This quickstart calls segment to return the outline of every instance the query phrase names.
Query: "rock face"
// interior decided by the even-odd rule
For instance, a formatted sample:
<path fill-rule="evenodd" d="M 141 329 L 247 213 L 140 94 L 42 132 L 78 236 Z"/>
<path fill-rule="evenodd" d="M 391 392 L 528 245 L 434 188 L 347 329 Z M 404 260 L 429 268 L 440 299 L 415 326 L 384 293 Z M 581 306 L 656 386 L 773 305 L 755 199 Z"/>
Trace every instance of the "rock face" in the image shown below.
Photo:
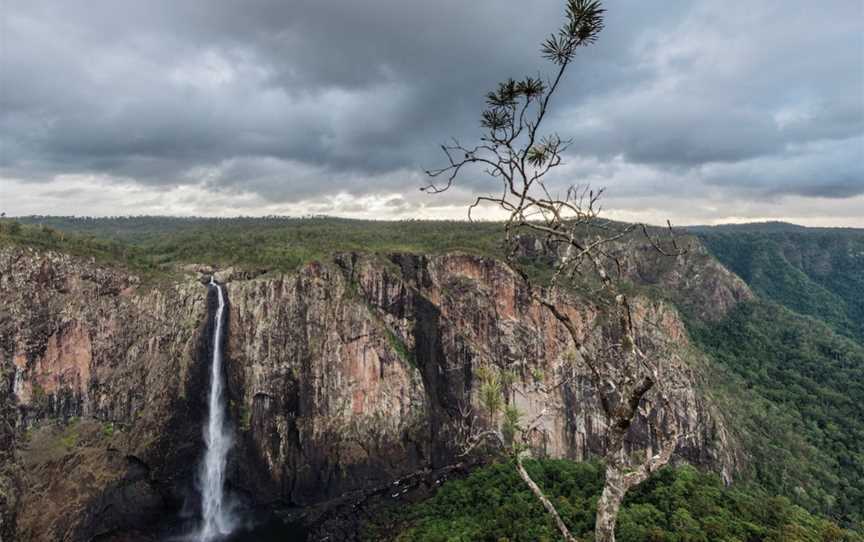
<path fill-rule="evenodd" d="M 18 461 L 9 466 L 11 485 L 17 485 L 16 506 L 8 506 L 3 525 L 12 525 L 17 507 L 17 538 L 7 531 L 2 540 L 85 540 L 105 530 L 129 528 L 129 524 L 108 528 L 89 516 L 100 499 L 123 479 L 142 481 L 165 509 L 174 509 L 189 485 L 188 466 L 198 460 L 202 403 L 199 396 L 206 374 L 204 365 L 198 362 L 199 341 L 208 323 L 206 290 L 193 282 L 143 290 L 135 277 L 61 254 L 17 248 L 0 248 L 0 347 L 6 420 L 16 426 Z M 111 433 L 116 443 L 92 430 L 83 439 L 76 433 L 46 439 L 33 429 L 56 422 L 69 426 L 80 418 L 104 425 L 105 433 Z M 75 487 L 62 483 L 76 478 L 82 471 L 91 472 Z M 117 518 L 104 518 L 110 525 Z"/>
<path fill-rule="evenodd" d="M 680 255 L 671 256 L 660 253 L 637 232 L 607 246 L 607 252 L 617 260 L 620 269 L 607 269 L 611 276 L 618 276 L 619 271 L 622 279 L 637 285 L 652 287 L 696 318 L 702 321 L 716 321 L 722 319 L 737 303 L 752 299 L 753 294 L 745 282 L 718 262 L 695 236 L 685 236 L 677 241 L 679 250 L 684 250 Z M 554 264 L 563 249 L 548 246 L 539 240 L 525 237 L 521 240 L 520 251 L 522 256 Z M 654 232 L 658 238 L 664 237 Z"/>
<path fill-rule="evenodd" d="M 579 459 L 602 451 L 605 419 L 587 374 L 569 361 L 569 336 L 547 311 L 532 302 L 513 274 L 500 263 L 462 254 L 429 257 L 416 255 L 363 256 L 345 253 L 331 262 L 310 264 L 289 276 L 227 272 L 228 328 L 226 351 L 227 392 L 236 441 L 227 480 L 232 492 L 261 508 L 309 507 L 365 488 L 380 487 L 421 470 L 445 468 L 457 460 L 459 431 L 476 402 L 479 368 L 495 366 L 515 375 L 506 392 L 527 419 L 538 419 L 534 453 Z M 185 281 L 146 288 L 133 276 L 61 254 L 0 247 L 0 343 L 2 392 L 0 407 L 9 428 L 0 428 L 0 437 L 19 453 L 6 459 L 0 475 L 1 540 L 35 540 L 146 539 L 155 518 L 194 512 L 194 466 L 202 452 L 201 434 L 211 320 L 207 292 L 194 272 Z M 677 313 L 665 303 L 640 298 L 634 314 L 646 341 L 670 340 L 679 346 L 684 360 L 668 367 L 676 383 L 674 416 L 659 417 L 648 398 L 630 434 L 635 447 L 654 444 L 656 428 L 675 423 L 682 429 L 678 457 L 720 471 L 728 478 L 736 469 L 737 449 L 701 389 L 698 358 L 690 354 L 686 334 Z M 608 334 L 595 305 L 574 298 L 567 301 L 589 344 L 600 348 Z M 703 265 L 699 271 L 717 278 L 715 311 L 725 310 L 750 291 Z M 653 271 L 657 282 L 674 281 L 682 289 L 704 288 L 706 283 L 671 267 Z M 549 398 L 540 388 L 567 378 Z M 49 482 L 54 475 L 77 483 Z"/>
<path fill-rule="evenodd" d="M 4 361 L 0 366 L 0 542 L 8 542 L 13 540 L 16 531 L 15 514 L 18 504 L 20 490 L 19 475 L 15 458 L 15 450 L 17 442 L 16 419 L 16 414 L 11 396 L 11 385 L 13 381 L 14 370 Z"/>

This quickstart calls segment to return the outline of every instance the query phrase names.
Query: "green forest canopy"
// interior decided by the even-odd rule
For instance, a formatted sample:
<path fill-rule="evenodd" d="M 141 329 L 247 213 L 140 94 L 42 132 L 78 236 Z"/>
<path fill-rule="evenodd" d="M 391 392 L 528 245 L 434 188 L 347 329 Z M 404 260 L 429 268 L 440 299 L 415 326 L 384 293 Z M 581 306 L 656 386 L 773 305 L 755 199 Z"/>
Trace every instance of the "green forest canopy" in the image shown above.
<path fill-rule="evenodd" d="M 775 497 L 755 487 L 726 489 L 717 475 L 702 473 L 690 466 L 666 467 L 630 493 L 626 499 L 618 520 L 617 535 L 618 542 L 829 542 L 864 542 L 862 536 L 839 528 L 836 524 L 816 517 L 782 497 Z M 447 481 L 432 498 L 404 509 L 394 509 L 375 518 L 363 533 L 365 540 L 401 542 L 551 542 L 560 540 L 560 534 L 551 519 L 509 463 L 497 463 L 476 470 L 464 479 Z M 565 460 L 526 461 L 526 468 L 555 504 L 564 521 L 576 536 L 591 540 L 596 504 L 602 485 L 603 470 L 598 463 L 576 463 Z"/>

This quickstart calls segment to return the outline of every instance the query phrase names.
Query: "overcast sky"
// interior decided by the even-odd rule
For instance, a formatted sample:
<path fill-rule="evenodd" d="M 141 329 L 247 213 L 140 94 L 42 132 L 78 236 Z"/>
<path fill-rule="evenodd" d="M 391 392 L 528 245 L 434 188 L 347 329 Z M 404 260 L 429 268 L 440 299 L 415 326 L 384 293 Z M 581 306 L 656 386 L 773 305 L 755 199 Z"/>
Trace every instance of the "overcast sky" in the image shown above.
<path fill-rule="evenodd" d="M 424 170 L 442 163 L 437 145 L 454 135 L 467 143 L 477 138 L 484 94 L 503 78 L 549 73 L 538 44 L 562 22 L 562 0 L 285 0 L 209 1 L 199 0 L 0 0 L 0 209 L 8 214 L 196 214 L 200 215 L 319 214 L 380 218 L 463 218 L 471 195 L 493 191 L 495 182 L 470 174 L 445 196 L 420 193 Z M 684 224 L 779 219 L 805 224 L 864 226 L 864 4 L 863 0 L 685 1 L 608 0 L 607 27 L 596 45 L 581 51 L 554 104 L 548 127 L 575 141 L 557 178 L 607 189 L 606 209 L 615 218 Z"/>

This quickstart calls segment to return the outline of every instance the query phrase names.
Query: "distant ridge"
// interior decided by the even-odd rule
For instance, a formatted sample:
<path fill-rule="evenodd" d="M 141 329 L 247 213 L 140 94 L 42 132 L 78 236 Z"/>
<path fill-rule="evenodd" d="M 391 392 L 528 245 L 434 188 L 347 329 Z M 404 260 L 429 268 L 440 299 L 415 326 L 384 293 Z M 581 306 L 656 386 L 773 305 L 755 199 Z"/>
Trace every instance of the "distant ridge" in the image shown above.
<path fill-rule="evenodd" d="M 780 221 L 769 221 L 765 222 L 758 222 L 711 225 L 702 225 L 682 226 L 679 229 L 697 233 L 722 233 L 726 232 L 731 233 L 783 233 L 806 232 L 849 232 L 864 233 L 864 229 L 851 227 L 811 227 Z"/>

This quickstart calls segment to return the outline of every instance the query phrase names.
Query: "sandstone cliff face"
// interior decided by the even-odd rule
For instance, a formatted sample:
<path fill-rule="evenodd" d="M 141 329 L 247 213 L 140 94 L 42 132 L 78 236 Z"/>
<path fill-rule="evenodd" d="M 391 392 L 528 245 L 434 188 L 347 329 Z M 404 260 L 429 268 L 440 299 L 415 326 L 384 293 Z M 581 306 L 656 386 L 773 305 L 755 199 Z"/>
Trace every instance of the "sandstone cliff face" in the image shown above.
<path fill-rule="evenodd" d="M 88 517 L 87 506 L 134 471 L 147 470 L 151 500 L 172 495 L 171 484 L 185 484 L 177 466 L 196 461 L 200 431 L 193 431 L 186 420 L 201 420 L 200 400 L 192 395 L 203 380 L 195 356 L 202 327 L 207 324 L 206 289 L 192 282 L 159 289 L 138 290 L 138 278 L 61 254 L 17 248 L 1 248 L 0 255 L 0 354 L 5 378 L 3 403 L 17 429 L 18 462 L 13 484 L 18 486 L 17 538 L 7 533 L 3 540 L 73 540 L 80 528 L 96 534 L 112 521 L 108 518 Z M 77 433 L 66 434 L 64 443 L 42 439 L 38 429 L 43 422 L 74 423 L 79 417 L 105 425 L 106 432 L 118 432 L 116 446 L 93 435 L 81 440 Z M 65 478 L 73 479 L 77 471 L 92 469 L 93 475 L 79 485 L 80 495 L 72 495 L 61 487 Z M 92 444 L 99 453 L 88 457 L 84 444 Z M 112 476 L 101 465 L 111 454 Z M 51 455 L 52 446 L 69 453 Z"/>
<path fill-rule="evenodd" d="M 233 492 L 260 506 L 310 506 L 354 490 L 378 486 L 422 469 L 443 467 L 456 460 L 458 427 L 475 402 L 478 368 L 489 366 L 508 369 L 517 376 L 507 393 L 528 419 L 540 416 L 534 453 L 578 459 L 603 451 L 603 415 L 586 373 L 568 361 L 568 335 L 549 313 L 531 301 L 514 276 L 501 264 L 469 255 L 372 257 L 345 254 L 327 263 L 313 263 L 288 276 L 259 276 L 217 271 L 228 298 L 227 385 L 236 443 L 228 480 Z M 96 536 L 148 536 L 141 528 L 161 514 L 181 512 L 200 455 L 209 327 L 207 292 L 195 273 L 180 283 L 144 289 L 134 277 L 65 255 L 4 247 L 0 251 L 0 340 L 7 409 L 17 429 L 0 434 L 6 440 L 17 436 L 18 459 L 4 479 L 21 489 L 0 505 L 7 540 L 16 508 L 19 540 L 86 540 Z M 648 400 L 631 434 L 634 445 L 651 447 L 657 427 L 676 423 L 686 437 L 679 444 L 678 457 L 715 468 L 730 477 L 735 469 L 736 448 L 700 387 L 698 364 L 687 356 L 687 336 L 675 311 L 663 303 L 642 299 L 635 310 L 647 342 L 662 337 L 679 344 L 687 362 L 670 367 L 676 383 L 676 416 L 659 417 Z M 606 328 L 593 305 L 571 299 L 571 310 L 592 345 L 602 344 Z M 551 398 L 540 393 L 539 387 L 564 378 L 568 380 Z M 749 294 L 745 287 L 723 283 L 733 300 Z M 121 495 L 122 511 L 111 510 L 105 495 Z M 81 484 L 51 481 L 59 473 Z M 695 281 L 689 276 L 676 279 L 686 287 Z M 657 280 L 670 280 L 668 271 L 659 270 Z M 63 448 L 39 454 L 57 443 Z M 64 499 L 77 486 L 81 493 Z"/>
<path fill-rule="evenodd" d="M 629 246 L 621 258 L 626 276 L 635 283 L 654 286 L 680 307 L 702 321 L 719 321 L 738 303 L 753 299 L 754 295 L 742 279 L 728 270 L 709 254 L 705 247 L 694 239 L 686 243 L 687 253 L 672 257 L 665 256 L 646 245 Z"/>
<path fill-rule="evenodd" d="M 719 321 L 738 303 L 752 299 L 754 295 L 745 282 L 727 269 L 711 256 L 705 246 L 695 237 L 687 236 L 677 240 L 678 248 L 682 253 L 675 256 L 663 254 L 657 250 L 639 233 L 634 233 L 625 239 L 607 245 L 607 252 L 616 258 L 621 269 L 613 269 L 609 260 L 610 268 L 606 271 L 617 277 L 620 270 L 622 280 L 645 287 L 652 287 L 665 298 L 670 300 L 696 318 L 702 321 Z M 523 256 L 546 261 L 551 264 L 561 256 L 562 249 L 548 246 L 539 240 L 525 237 L 521 242 L 520 251 Z M 666 246 L 670 253 L 677 252 Z M 651 233 L 662 239 L 662 235 Z"/>
<path fill-rule="evenodd" d="M 512 370 L 518 376 L 508 393 L 527 420 L 540 416 L 535 453 L 578 459 L 602 452 L 605 420 L 586 371 L 570 363 L 568 334 L 549 312 L 531 301 L 515 276 L 503 265 L 463 254 L 434 257 L 395 255 L 386 260 L 343 255 L 334 266 L 310 265 L 295 276 L 228 283 L 230 310 L 229 369 L 247 456 L 256 458 L 256 470 L 243 477 L 274 498 L 304 506 L 370 484 L 383 482 L 428 465 L 440 467 L 454 461 L 458 450 L 456 435 L 465 413 L 476 407 L 477 371 L 481 366 Z M 649 400 L 631 434 L 635 447 L 656 445 L 654 428 L 675 423 L 685 436 L 679 447 L 680 456 L 692 462 L 715 467 L 729 478 L 735 467 L 734 451 L 723 425 L 700 392 L 698 371 L 684 363 L 674 366 L 676 417 L 659 419 Z M 660 325 L 664 337 L 687 349 L 687 336 L 675 311 L 660 303 L 642 300 L 636 311 L 648 341 L 650 321 Z M 572 300 L 571 313 L 594 343 L 601 344 L 604 328 L 594 307 Z M 569 381 L 550 396 L 540 392 L 541 384 L 549 388 L 566 377 Z"/>

